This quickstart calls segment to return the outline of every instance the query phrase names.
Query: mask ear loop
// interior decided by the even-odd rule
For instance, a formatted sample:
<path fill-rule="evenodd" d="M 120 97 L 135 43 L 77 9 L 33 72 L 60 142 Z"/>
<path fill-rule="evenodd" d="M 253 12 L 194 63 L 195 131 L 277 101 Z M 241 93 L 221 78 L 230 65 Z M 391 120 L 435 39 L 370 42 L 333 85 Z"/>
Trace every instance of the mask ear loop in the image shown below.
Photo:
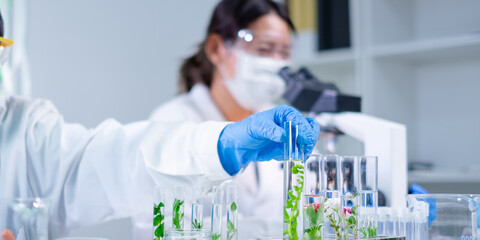
<path fill-rule="evenodd" d="M 231 77 L 230 75 L 225 67 L 224 62 L 220 62 L 217 66 L 217 68 L 223 80 L 222 82 L 225 86 L 227 82 L 231 82 L 233 79 L 232 75 Z M 224 42 L 226 44 L 224 44 L 226 48 L 227 52 L 227 54 L 235 55 L 234 46 L 234 45 L 233 41 L 229 40 L 228 40 Z"/>
<path fill-rule="evenodd" d="M 232 81 L 232 78 L 227 76 L 230 75 L 227 72 L 224 66 L 223 62 L 217 65 L 217 69 L 218 69 L 221 76 L 223 80 L 222 82 L 225 86 L 227 81 Z"/>

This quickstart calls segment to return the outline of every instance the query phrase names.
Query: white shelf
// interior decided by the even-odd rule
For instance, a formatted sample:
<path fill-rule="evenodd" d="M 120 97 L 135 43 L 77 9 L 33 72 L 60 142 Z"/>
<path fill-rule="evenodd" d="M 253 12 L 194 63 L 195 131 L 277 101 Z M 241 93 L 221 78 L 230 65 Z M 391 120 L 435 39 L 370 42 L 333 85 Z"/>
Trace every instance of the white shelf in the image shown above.
<path fill-rule="evenodd" d="M 340 69 L 344 69 L 348 68 L 353 69 L 355 61 L 355 57 L 353 53 L 353 50 L 349 48 L 339 49 L 323 51 L 317 52 L 313 54 L 309 54 L 309 56 L 303 55 L 296 57 L 294 61 L 297 66 L 306 66 L 323 68 Z"/>
<path fill-rule="evenodd" d="M 371 53 L 374 58 L 388 58 L 411 61 L 429 61 L 442 58 L 448 58 L 476 56 L 480 56 L 480 34 L 472 34 L 470 35 L 460 36 L 436 39 L 424 40 L 420 40 L 412 42 L 408 42 L 384 45 L 373 47 Z"/>
<path fill-rule="evenodd" d="M 454 0 L 416 1 L 378 0 L 352 1 L 351 17 L 352 48 L 316 52 L 316 36 L 313 32 L 299 34 L 302 39 L 295 46 L 297 66 L 305 66 L 323 81 L 335 83 L 342 91 L 361 95 L 363 109 L 370 114 L 407 125 L 408 134 L 408 158 L 432 161 L 438 166 L 457 168 L 453 170 L 416 171 L 409 174 L 409 180 L 424 183 L 480 183 L 480 167 L 475 171 L 467 169 L 458 169 L 458 165 L 474 164 L 480 150 L 475 144 L 480 131 L 480 111 L 475 101 L 476 91 L 480 86 L 480 16 L 478 12 L 480 0 L 467 0 L 463 5 Z M 458 149 L 461 153 L 453 153 Z"/>
<path fill-rule="evenodd" d="M 408 177 L 409 182 L 414 183 L 412 182 L 419 183 L 480 183 L 480 175 L 478 172 L 468 171 L 467 172 L 458 170 L 453 171 L 443 170 L 434 170 L 432 171 L 410 171 Z"/>

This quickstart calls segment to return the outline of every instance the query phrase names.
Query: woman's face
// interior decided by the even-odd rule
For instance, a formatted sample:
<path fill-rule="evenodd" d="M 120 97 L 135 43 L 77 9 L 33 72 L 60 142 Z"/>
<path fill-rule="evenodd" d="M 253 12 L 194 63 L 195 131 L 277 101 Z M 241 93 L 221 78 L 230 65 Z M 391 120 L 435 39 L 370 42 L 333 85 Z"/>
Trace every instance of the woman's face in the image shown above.
<path fill-rule="evenodd" d="M 238 38 L 234 45 L 233 50 L 227 51 L 227 54 L 223 62 L 226 69 L 231 77 L 235 76 L 236 60 L 234 51 L 241 50 L 254 55 L 273 58 L 279 60 L 290 60 L 291 41 L 289 25 L 281 18 L 277 14 L 272 12 L 257 19 L 248 26 L 248 31 L 252 33 L 252 38 L 245 37 L 244 39 Z"/>

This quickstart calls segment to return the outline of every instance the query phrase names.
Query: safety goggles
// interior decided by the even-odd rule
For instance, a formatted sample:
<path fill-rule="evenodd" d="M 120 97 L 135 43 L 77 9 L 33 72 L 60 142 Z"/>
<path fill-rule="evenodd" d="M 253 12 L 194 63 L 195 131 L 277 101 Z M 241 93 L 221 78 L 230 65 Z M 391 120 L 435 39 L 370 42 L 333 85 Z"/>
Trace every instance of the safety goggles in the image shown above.
<path fill-rule="evenodd" d="M 291 55 L 292 43 L 293 41 L 291 35 L 283 35 L 273 32 L 253 32 L 247 29 L 241 29 L 237 34 L 237 39 L 235 42 L 234 47 L 242 50 L 248 53 L 255 55 L 264 57 L 268 57 L 281 60 L 290 60 Z"/>
<path fill-rule="evenodd" d="M 11 50 L 14 43 L 14 41 L 6 38 L 0 37 L 0 65 L 2 65 L 7 61 Z"/>

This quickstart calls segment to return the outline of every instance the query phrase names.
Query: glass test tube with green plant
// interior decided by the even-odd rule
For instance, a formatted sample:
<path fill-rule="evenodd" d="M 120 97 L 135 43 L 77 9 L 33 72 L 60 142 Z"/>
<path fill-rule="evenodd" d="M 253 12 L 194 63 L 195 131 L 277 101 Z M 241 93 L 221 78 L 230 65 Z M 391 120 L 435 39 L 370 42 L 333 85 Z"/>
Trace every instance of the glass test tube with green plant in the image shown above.
<path fill-rule="evenodd" d="M 211 236 L 212 240 L 217 240 L 221 239 L 223 214 L 223 205 L 224 201 L 223 200 L 224 194 L 223 190 L 219 187 L 213 187 L 212 191 L 213 193 L 212 211 L 211 228 Z"/>
<path fill-rule="evenodd" d="M 303 149 L 299 148 L 297 141 L 299 134 L 299 130 L 297 125 L 293 125 L 291 121 L 286 121 L 284 127 L 286 134 L 286 139 L 284 143 L 284 210 L 283 208 L 284 229 L 283 234 L 285 239 L 295 240 L 299 239 L 299 226 L 302 222 L 301 201 L 303 195 L 304 181 L 303 153 Z"/>
<path fill-rule="evenodd" d="M 193 189 L 192 213 L 191 216 L 191 227 L 192 229 L 196 229 L 198 230 L 203 229 L 203 198 L 204 187 L 202 186 L 194 186 Z"/>
<path fill-rule="evenodd" d="M 341 199 L 341 209 L 340 216 L 342 223 L 342 235 L 346 238 L 353 237 L 357 238 L 359 233 L 358 230 L 358 217 L 359 195 L 358 191 L 359 189 L 359 182 L 360 178 L 359 173 L 360 173 L 359 168 L 360 168 L 358 158 L 357 156 L 344 156 L 340 158 L 340 167 L 341 171 L 340 173 L 341 191 L 342 194 Z"/>
<path fill-rule="evenodd" d="M 378 221 L 377 217 L 378 199 L 378 176 L 377 172 L 378 168 L 378 158 L 375 156 L 360 156 L 359 159 L 359 172 L 360 176 L 359 187 L 360 201 L 359 208 L 359 230 L 363 238 L 377 237 L 377 227 Z"/>
<path fill-rule="evenodd" d="M 322 235 L 322 229 L 324 220 L 324 216 L 323 203 L 322 204 L 323 197 L 320 193 L 321 181 L 321 170 L 320 166 L 321 160 L 321 155 L 314 154 L 310 154 L 306 159 L 304 166 L 305 175 L 304 188 L 304 204 L 303 209 L 304 213 L 303 226 L 303 238 L 306 240 L 321 239 Z"/>
<path fill-rule="evenodd" d="M 227 240 L 237 240 L 238 238 L 238 213 L 237 198 L 238 200 L 237 193 L 237 185 L 235 184 L 231 184 L 233 185 L 228 186 L 226 190 L 227 215 Z"/>
<path fill-rule="evenodd" d="M 341 194 L 341 190 L 340 169 L 339 156 L 334 154 L 330 154 L 321 156 L 321 186 L 320 190 L 323 196 L 322 204 L 324 220 L 322 230 L 322 237 L 330 239 L 331 238 L 341 238 L 341 220 L 340 216 L 341 206 L 341 202 L 340 198 Z"/>
<path fill-rule="evenodd" d="M 174 201 L 172 207 L 172 228 L 177 230 L 181 230 L 184 229 L 184 213 L 185 193 L 185 187 L 183 186 L 175 186 L 174 195 Z"/>
<path fill-rule="evenodd" d="M 162 187 L 158 186 L 157 185 L 154 189 L 154 194 L 153 215 L 153 224 L 154 228 L 153 237 L 154 240 L 160 240 L 164 239 L 165 235 L 165 211 L 166 200 L 165 202 L 166 196 L 166 189 Z"/>

